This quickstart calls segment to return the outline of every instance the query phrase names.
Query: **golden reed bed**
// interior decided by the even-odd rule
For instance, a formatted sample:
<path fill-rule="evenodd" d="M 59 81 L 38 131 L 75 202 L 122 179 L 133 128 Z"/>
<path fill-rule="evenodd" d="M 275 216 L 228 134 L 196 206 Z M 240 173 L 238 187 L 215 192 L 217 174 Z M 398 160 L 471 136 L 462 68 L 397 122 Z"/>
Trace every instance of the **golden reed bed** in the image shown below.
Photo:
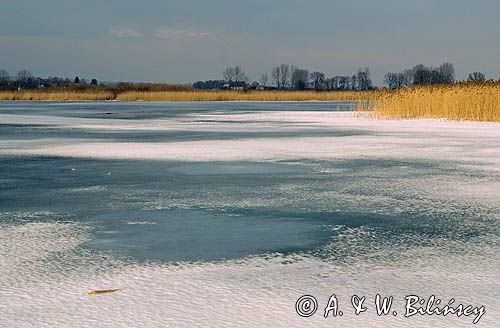
<path fill-rule="evenodd" d="M 376 91 L 335 91 L 331 92 L 297 91 L 204 91 L 197 90 L 183 91 L 131 91 L 117 92 L 101 90 L 66 91 L 52 90 L 18 91 L 0 91 L 0 100 L 43 100 L 66 101 L 77 100 L 102 101 L 107 100 L 130 101 L 315 101 L 346 101 L 359 100 L 359 111 L 368 111 L 378 117 L 400 119 L 425 118 L 443 118 L 453 120 L 463 120 L 500 122 L 500 82 L 486 82 L 484 83 L 458 83 L 450 85 L 418 86 L 403 88 L 393 91 L 388 90 Z"/>
<path fill-rule="evenodd" d="M 388 118 L 401 119 L 426 118 L 443 118 L 453 120 L 462 120 L 479 121 L 500 122 L 500 82 L 485 82 L 483 83 L 458 83 L 451 85 L 423 86 L 404 88 L 394 91 L 386 92 L 377 101 L 372 104 L 373 113 L 377 116 Z"/>
<path fill-rule="evenodd" d="M 0 100 L 39 101 L 101 101 L 114 99 L 114 95 L 112 92 L 102 91 L 50 91 L 40 90 L 33 91 L 30 90 L 26 91 L 0 91 Z"/>
<path fill-rule="evenodd" d="M 107 100 L 130 101 L 312 101 L 316 100 L 321 101 L 340 101 L 363 100 L 373 100 L 380 96 L 380 92 L 374 91 L 317 92 L 313 91 L 203 91 L 199 90 L 187 91 L 128 91 L 116 93 L 105 91 L 65 91 L 38 90 L 34 91 L 0 91 L 0 100 L 52 100 L 56 101 L 75 100 Z"/>
<path fill-rule="evenodd" d="M 374 99 L 378 96 L 378 92 L 374 91 L 366 92 L 349 91 L 345 92 L 325 92 L 303 91 L 209 91 L 192 91 L 162 92 L 139 92 L 129 91 L 117 95 L 116 100 L 129 101 L 227 101 L 312 101 L 316 100 L 321 101 L 340 101 L 363 100 L 369 100 Z"/>

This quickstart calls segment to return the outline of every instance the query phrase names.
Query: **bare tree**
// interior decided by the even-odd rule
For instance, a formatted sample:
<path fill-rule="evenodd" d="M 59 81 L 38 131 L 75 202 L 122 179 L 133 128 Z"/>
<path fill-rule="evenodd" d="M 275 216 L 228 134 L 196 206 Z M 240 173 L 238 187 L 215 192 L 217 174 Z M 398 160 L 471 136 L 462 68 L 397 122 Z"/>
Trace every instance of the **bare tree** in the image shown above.
<path fill-rule="evenodd" d="M 9 73 L 6 70 L 0 69 L 0 84 L 6 84 L 10 79 Z"/>
<path fill-rule="evenodd" d="M 26 70 L 22 70 L 17 72 L 16 76 L 16 80 L 20 88 L 28 88 L 33 86 L 34 78 L 33 74 L 30 71 Z"/>
<path fill-rule="evenodd" d="M 453 83 L 455 79 L 455 70 L 453 64 L 446 62 L 444 63 L 438 67 L 437 71 L 438 71 L 442 79 L 438 82 L 440 83 Z"/>
<path fill-rule="evenodd" d="M 397 73 L 396 80 L 397 87 L 400 87 L 406 85 L 406 77 L 404 73 Z"/>
<path fill-rule="evenodd" d="M 432 80 L 432 68 L 426 67 L 426 66 L 422 64 L 418 64 L 412 69 L 413 71 L 413 83 L 416 84 L 430 84 Z"/>
<path fill-rule="evenodd" d="M 397 88 L 396 81 L 395 82 L 397 73 L 388 72 L 384 77 L 384 84 L 389 85 L 387 86 L 391 89 L 393 89 Z"/>
<path fill-rule="evenodd" d="M 359 69 L 357 75 L 357 85 L 358 83 L 357 89 L 360 90 L 368 90 L 372 88 L 372 82 L 370 78 L 370 72 L 368 68 L 363 69 Z"/>
<path fill-rule="evenodd" d="M 431 70 L 430 81 L 431 84 L 435 84 L 446 83 L 444 78 L 440 71 L 439 72 L 439 68 L 437 69 L 433 69 Z"/>
<path fill-rule="evenodd" d="M 247 76 L 246 75 L 243 70 L 242 70 L 240 66 L 235 66 L 234 69 L 235 77 L 234 75 L 235 81 L 236 82 L 244 82 L 248 80 Z"/>
<path fill-rule="evenodd" d="M 311 81 L 315 90 L 322 90 L 324 87 L 325 78 L 325 74 L 321 72 L 317 71 L 312 73 L 311 74 Z"/>
<path fill-rule="evenodd" d="M 19 70 L 16 75 L 16 79 L 20 82 L 26 82 L 31 79 L 33 79 L 33 75 L 30 71 L 26 70 Z"/>
<path fill-rule="evenodd" d="M 278 89 L 281 88 L 281 74 L 279 68 L 280 67 L 274 67 L 271 74 L 272 76 L 272 78 Z"/>
<path fill-rule="evenodd" d="M 468 81 L 479 82 L 485 81 L 485 75 L 483 73 L 479 72 L 473 72 L 468 75 Z"/>
<path fill-rule="evenodd" d="M 414 71 L 411 69 L 405 69 L 402 73 L 404 77 L 404 81 L 403 84 L 406 85 L 410 85 L 414 83 Z"/>
<path fill-rule="evenodd" d="M 239 65 L 234 67 L 229 67 L 223 72 L 223 76 L 226 81 L 229 82 L 243 82 L 247 80 L 246 74 L 244 72 Z"/>
<path fill-rule="evenodd" d="M 348 76 L 340 76 L 339 79 L 339 89 L 342 90 L 348 90 L 351 82 L 351 78 Z"/>
<path fill-rule="evenodd" d="M 272 78 L 279 90 L 280 89 L 284 89 L 288 87 L 289 86 L 290 72 L 290 66 L 286 64 L 281 64 L 273 69 L 272 74 Z"/>
<path fill-rule="evenodd" d="M 300 90 L 306 90 L 309 79 L 309 71 L 304 69 L 300 69 L 294 66 L 292 68 L 291 81 L 291 85 L 293 89 Z"/>
<path fill-rule="evenodd" d="M 263 73 L 261 76 L 259 81 L 261 85 L 265 87 L 265 85 L 266 87 L 269 80 L 268 75 L 267 73 Z"/>
<path fill-rule="evenodd" d="M 234 75 L 235 77 L 234 69 L 233 67 L 229 67 L 225 69 L 223 73 L 223 77 L 225 81 L 230 82 L 234 81 Z"/>
<path fill-rule="evenodd" d="M 333 76 L 335 77 L 330 78 L 325 81 L 326 85 L 326 88 L 329 90 L 335 90 L 339 89 L 339 76 Z"/>
<path fill-rule="evenodd" d="M 358 75 L 354 74 L 350 77 L 349 83 L 350 81 L 350 89 L 355 90 L 356 90 L 358 86 L 358 81 L 357 76 Z M 347 85 L 343 90 L 347 90 L 348 89 Z"/>
<path fill-rule="evenodd" d="M 390 89 L 395 89 L 400 87 L 405 84 L 405 80 L 406 78 L 404 74 L 405 73 L 387 73 L 384 78 L 384 83 L 387 84 Z"/>

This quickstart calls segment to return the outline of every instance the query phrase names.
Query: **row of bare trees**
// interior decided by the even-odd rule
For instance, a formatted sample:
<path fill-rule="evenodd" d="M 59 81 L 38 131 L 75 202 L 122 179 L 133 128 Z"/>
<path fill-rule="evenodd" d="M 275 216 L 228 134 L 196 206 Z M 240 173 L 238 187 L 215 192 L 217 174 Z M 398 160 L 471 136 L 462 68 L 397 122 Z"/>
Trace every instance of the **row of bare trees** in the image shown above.
<path fill-rule="evenodd" d="M 0 69 L 0 89 L 8 90 L 11 89 L 26 89 L 43 88 L 53 86 L 57 86 L 71 84 L 71 83 L 84 85 L 88 83 L 88 82 L 84 79 L 80 79 L 78 76 L 71 80 L 67 78 L 53 77 L 43 78 L 39 77 L 35 77 L 30 71 L 26 70 L 21 70 L 17 72 L 14 76 L 10 76 L 10 75 L 5 69 Z M 96 85 L 98 84 L 96 79 L 93 79 L 88 84 L 92 85 Z"/>
<path fill-rule="evenodd" d="M 243 82 L 248 82 L 248 78 L 240 66 L 237 66 L 233 67 L 229 67 L 224 70 L 223 75 L 224 80 L 230 83 L 232 82 L 236 83 Z"/>
<path fill-rule="evenodd" d="M 486 80 L 486 78 L 484 74 L 480 72 L 473 72 L 468 75 L 468 81 L 478 82 L 482 82 Z"/>
<path fill-rule="evenodd" d="M 304 90 L 308 89 L 321 90 L 368 90 L 373 89 L 373 85 L 370 76 L 369 68 L 359 69 L 357 73 L 351 76 L 335 76 L 328 79 L 323 72 L 318 71 L 310 72 L 306 69 L 286 64 L 280 64 L 272 69 L 270 79 L 267 73 L 262 74 L 259 80 L 252 83 L 251 86 L 270 87 L 276 88 L 282 90 L 290 89 L 295 90 Z M 228 84 L 248 83 L 249 79 L 240 66 L 226 68 L 223 73 L 224 82 Z M 203 88 L 209 84 L 202 82 L 195 82 L 196 86 Z M 209 85 L 216 85 L 214 82 Z"/>
<path fill-rule="evenodd" d="M 390 72 L 385 75 L 384 82 L 389 88 L 393 89 L 413 84 L 421 84 L 425 85 L 432 84 L 442 84 L 453 83 L 455 80 L 455 70 L 453 64 L 446 62 L 437 67 L 428 67 L 421 64 L 417 65 L 410 69 L 405 69 L 404 71 L 397 73 Z"/>
<path fill-rule="evenodd" d="M 278 89 L 286 89 L 303 90 L 307 89 L 322 90 L 369 90 L 374 88 L 370 76 L 370 72 L 368 68 L 363 69 L 359 69 L 357 73 L 351 76 L 335 76 L 328 79 L 323 72 L 317 71 L 310 73 L 308 70 L 285 64 L 281 64 L 272 70 L 272 80 Z M 264 73 L 264 80 L 261 76 L 261 83 L 265 80 L 267 81 L 267 74 Z"/>
<path fill-rule="evenodd" d="M 122 82 L 114 83 L 110 82 L 106 83 L 98 83 L 97 79 L 92 79 L 88 82 L 84 79 L 77 76 L 73 79 L 56 77 L 50 77 L 46 78 L 36 77 L 28 70 L 22 70 L 18 72 L 12 78 L 7 71 L 0 69 L 0 90 L 40 89 L 72 90 L 76 91 L 93 90 L 97 89 L 115 93 L 116 94 L 128 91 L 145 91 L 149 92 L 172 91 L 186 91 L 194 89 L 191 85 L 185 84 L 148 83 L 142 83 Z"/>
<path fill-rule="evenodd" d="M 321 90 L 369 90 L 374 88 L 370 75 L 370 71 L 368 68 L 360 69 L 353 75 L 340 75 L 327 78 L 323 72 L 315 71 L 310 73 L 307 69 L 303 69 L 292 65 L 284 64 L 280 64 L 272 69 L 270 77 L 267 73 L 262 74 L 258 82 L 253 82 L 251 86 L 269 87 L 284 90 L 288 89 L 293 90 L 304 90 L 308 89 Z M 455 69 L 452 63 L 446 62 L 437 67 L 430 67 L 420 64 L 413 67 L 397 73 L 390 72 L 385 75 L 384 82 L 389 88 L 393 89 L 414 84 L 446 84 L 455 82 Z M 248 83 L 249 79 L 240 66 L 227 68 L 223 73 L 224 80 L 219 83 L 227 83 L 238 82 Z M 468 75 L 468 81 L 484 81 L 485 77 L 483 73 L 478 72 L 474 72 Z"/>
<path fill-rule="evenodd" d="M 421 64 L 417 65 L 410 69 L 407 69 L 398 73 L 394 73 L 390 72 L 385 75 L 384 82 L 390 89 L 395 89 L 400 87 L 414 84 L 418 85 L 421 84 L 425 85 L 434 84 L 447 84 L 455 82 L 455 70 L 453 64 L 447 62 L 437 67 L 428 67 Z M 468 75 L 467 81 L 478 82 L 486 81 L 485 75 L 480 72 L 473 72 Z"/>
<path fill-rule="evenodd" d="M 250 85 L 251 87 L 272 88 L 284 90 L 305 90 L 310 89 L 319 90 L 369 90 L 374 88 L 370 76 L 369 68 L 359 69 L 354 75 L 340 75 L 327 78 L 323 72 L 315 71 L 311 73 L 306 69 L 286 64 L 280 64 L 272 69 L 270 77 L 267 73 L 261 75 L 259 82 L 255 81 Z M 393 89 L 413 84 L 432 84 L 453 83 L 455 79 L 455 70 L 452 63 L 444 63 L 437 67 L 429 67 L 422 65 L 417 65 L 410 69 L 397 73 L 390 72 L 385 75 L 384 82 L 389 88 Z M 0 89 L 27 89 L 56 86 L 68 87 L 68 85 L 83 86 L 88 85 L 97 87 L 97 80 L 92 79 L 89 85 L 85 79 L 77 77 L 73 80 L 55 77 L 43 78 L 35 77 L 29 70 L 20 70 L 12 78 L 7 71 L 0 69 Z M 201 89 L 218 89 L 228 85 L 248 86 L 249 80 L 243 69 L 239 66 L 226 68 L 223 73 L 223 80 L 199 81 L 193 84 L 193 87 Z M 480 72 L 469 73 L 468 81 L 485 81 L 485 75 Z M 145 88 L 161 89 L 166 88 L 170 90 L 171 85 L 162 86 L 158 85 L 144 84 Z M 186 89 L 186 86 L 173 86 L 176 88 Z"/>
<path fill-rule="evenodd" d="M 5 70 L 4 69 L 0 69 L 0 85 L 5 85 L 12 81 L 17 82 L 24 84 L 28 83 L 35 80 L 35 78 L 31 72 L 27 70 L 22 70 L 18 71 L 14 77 L 11 77 L 9 73 Z"/>

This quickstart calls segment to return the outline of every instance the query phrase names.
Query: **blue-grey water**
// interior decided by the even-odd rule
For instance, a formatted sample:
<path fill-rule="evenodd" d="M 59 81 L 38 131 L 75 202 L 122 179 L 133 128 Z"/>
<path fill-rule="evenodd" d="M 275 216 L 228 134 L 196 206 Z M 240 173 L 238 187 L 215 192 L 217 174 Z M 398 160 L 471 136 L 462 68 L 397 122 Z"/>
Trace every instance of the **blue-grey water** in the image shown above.
<path fill-rule="evenodd" d="M 499 296 L 500 202 L 499 126 L 467 123 L 378 121 L 359 119 L 351 111 L 356 105 L 348 102 L 318 103 L 120 103 L 0 102 L 0 247 L 0 321 L 3 309 L 8 323 L 22 322 L 22 327 L 42 323 L 65 328 L 78 322 L 82 325 L 135 326 L 137 318 L 152 326 L 213 326 L 264 325 L 283 326 L 285 317 L 288 326 L 302 327 L 304 323 L 293 311 L 294 300 L 303 293 L 338 293 L 344 297 L 357 293 L 393 292 L 400 296 L 410 292 L 438 293 L 477 303 L 494 302 Z M 86 289 L 121 287 L 124 292 L 95 304 L 80 295 Z M 388 326 L 374 316 L 367 326 Z M 452 326 L 466 326 L 470 320 L 443 322 Z M 221 300 L 232 316 L 214 306 Z M 329 321 L 310 321 L 316 326 L 328 325 Z M 358 326 L 359 320 L 344 322 L 347 326 Z M 200 306 L 207 309 L 200 318 Z"/>

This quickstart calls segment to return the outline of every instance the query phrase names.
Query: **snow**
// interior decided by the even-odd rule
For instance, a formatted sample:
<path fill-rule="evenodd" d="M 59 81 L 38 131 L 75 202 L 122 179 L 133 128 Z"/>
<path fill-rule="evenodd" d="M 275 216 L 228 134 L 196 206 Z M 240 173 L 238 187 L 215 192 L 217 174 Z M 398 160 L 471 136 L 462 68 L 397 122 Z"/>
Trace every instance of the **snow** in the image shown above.
<path fill-rule="evenodd" d="M 448 254 L 430 245 L 408 250 L 404 258 L 391 263 L 359 262 L 345 266 L 300 254 L 292 255 L 272 254 L 236 260 L 202 263 L 137 263 L 114 258 L 111 254 L 86 251 L 79 247 L 91 237 L 90 226 L 68 222 L 31 222 L 24 224 L 3 224 L 0 218 L 0 325 L 15 327 L 331 327 L 414 327 L 418 326 L 471 327 L 473 318 L 439 317 L 435 316 L 403 318 L 404 296 L 411 293 L 426 297 L 435 295 L 446 301 L 453 297 L 460 303 L 486 306 L 487 315 L 479 322 L 479 327 L 497 327 L 500 314 L 500 256 L 498 240 L 478 240 L 466 245 L 468 251 L 462 254 Z M 227 139 L 140 141 L 129 142 L 98 139 L 53 137 L 34 140 L 14 139 L 0 140 L 0 156 L 54 156 L 80 158 L 204 162 L 333 160 L 340 159 L 384 159 L 433 161 L 479 171 L 496 178 L 500 172 L 500 125 L 491 123 L 451 122 L 440 120 L 379 120 L 343 112 L 288 111 L 240 112 L 235 111 L 185 115 L 177 117 L 145 120 L 100 119 L 42 115 L 0 114 L 2 124 L 21 123 L 65 129 L 105 131 L 182 131 L 219 133 L 230 130 L 258 133 L 253 137 Z M 432 185 L 433 180 L 424 176 L 413 183 L 433 196 L 466 200 L 492 207 L 499 205 L 500 181 L 496 179 L 475 182 L 465 178 L 452 184 Z M 376 316 L 372 301 L 377 293 L 394 296 L 398 316 L 388 318 Z M 304 294 L 314 295 L 320 304 L 318 312 L 312 318 L 301 318 L 295 312 L 295 301 Z M 344 316 L 324 319 L 321 311 L 332 293 L 338 296 Z M 349 298 L 355 294 L 368 296 L 370 311 L 357 317 L 353 313 Z M 335 136 L 307 134 L 317 131 L 354 131 L 353 135 Z M 258 132 L 289 131 L 297 136 L 259 137 Z M 119 288 L 115 294 L 87 295 L 89 290 Z M 33 216 L 37 213 L 9 213 L 3 217 Z M 145 225 L 146 221 L 130 221 L 130 225 Z M 402 192 L 409 185 L 392 185 Z M 324 174 L 343 174 L 332 169 Z"/>
<path fill-rule="evenodd" d="M 56 119 L 57 124 L 63 128 L 100 129 L 108 131 L 117 130 L 168 131 L 177 130 L 217 132 L 234 129 L 257 132 L 274 131 L 297 131 L 297 137 L 253 138 L 226 140 L 174 141 L 162 142 L 118 142 L 74 140 L 62 144 L 56 140 L 38 140 L 36 145 L 26 145 L 16 140 L 6 142 L 0 151 L 0 155 L 62 156 L 85 158 L 108 159 L 138 159 L 180 161 L 270 161 L 302 159 L 307 158 L 317 160 L 363 158 L 413 159 L 463 161 L 463 164 L 486 165 L 497 172 L 500 162 L 499 150 L 500 130 L 498 124 L 473 122 L 450 122 L 438 120 L 379 120 L 357 117 L 351 113 L 339 112 L 263 112 L 264 113 L 195 115 L 190 119 L 153 120 L 134 122 L 118 120 L 112 124 L 106 121 L 91 125 L 85 122 L 89 119 L 61 118 Z M 317 136 L 313 137 L 303 136 L 299 133 L 315 129 L 329 130 L 352 130 L 364 133 L 357 135 L 345 137 Z M 32 124 L 36 121 L 46 123 L 47 119 L 41 119 L 25 120 L 26 124 Z M 12 122 L 14 117 L 10 116 L 1 121 Z M 204 123 L 196 122 L 203 119 L 212 121 Z"/>

